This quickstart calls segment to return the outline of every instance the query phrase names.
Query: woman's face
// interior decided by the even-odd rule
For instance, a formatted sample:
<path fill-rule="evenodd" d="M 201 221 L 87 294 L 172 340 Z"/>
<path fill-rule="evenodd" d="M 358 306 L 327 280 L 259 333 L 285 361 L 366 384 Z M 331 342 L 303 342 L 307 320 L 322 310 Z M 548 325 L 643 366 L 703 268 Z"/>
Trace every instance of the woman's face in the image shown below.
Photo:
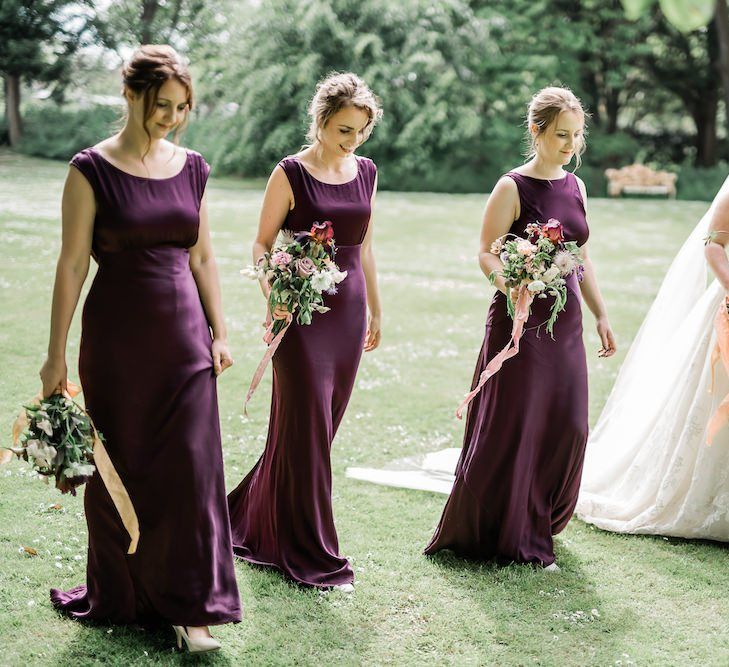
<path fill-rule="evenodd" d="M 537 127 L 532 125 L 532 132 L 537 142 L 536 153 L 545 161 L 552 164 L 567 165 L 582 145 L 584 129 L 584 115 L 578 112 L 570 111 L 564 111 L 559 113 L 553 122 L 540 134 L 536 134 Z"/>
<path fill-rule="evenodd" d="M 370 122 L 369 115 L 363 110 L 356 107 L 346 107 L 331 116 L 325 125 L 318 130 L 318 141 L 328 152 L 341 157 L 351 156 L 359 146 L 365 141 L 366 135 L 365 131 Z"/>
<path fill-rule="evenodd" d="M 156 101 L 150 116 L 145 123 L 144 116 L 144 95 L 128 95 L 131 120 L 140 126 L 145 126 L 153 140 L 162 139 L 184 122 L 189 112 L 188 95 L 187 87 L 175 79 L 169 79 L 159 89 Z"/>

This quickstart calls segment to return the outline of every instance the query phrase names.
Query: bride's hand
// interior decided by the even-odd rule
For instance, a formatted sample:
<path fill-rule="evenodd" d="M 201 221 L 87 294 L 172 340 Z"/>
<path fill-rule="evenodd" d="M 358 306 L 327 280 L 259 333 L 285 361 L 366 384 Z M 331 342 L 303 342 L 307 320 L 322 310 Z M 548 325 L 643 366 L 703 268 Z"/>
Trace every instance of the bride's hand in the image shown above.
<path fill-rule="evenodd" d="M 612 356 L 616 352 L 617 347 L 614 334 L 606 317 L 597 320 L 597 331 L 601 341 L 602 347 L 598 352 L 598 357 L 602 357 L 604 358 Z"/>

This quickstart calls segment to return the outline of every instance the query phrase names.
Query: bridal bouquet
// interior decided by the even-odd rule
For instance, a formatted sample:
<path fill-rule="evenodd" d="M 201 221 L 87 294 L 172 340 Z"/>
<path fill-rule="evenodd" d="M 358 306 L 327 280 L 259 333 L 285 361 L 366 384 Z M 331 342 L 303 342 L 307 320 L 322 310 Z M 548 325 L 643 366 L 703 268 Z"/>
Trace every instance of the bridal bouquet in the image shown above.
<path fill-rule="evenodd" d="M 96 440 L 101 438 L 86 412 L 68 395 L 55 394 L 47 398 L 41 398 L 23 408 L 13 427 L 13 447 L 9 448 L 16 456 L 30 463 L 35 471 L 47 481 L 53 478 L 57 489 L 64 493 L 76 494 L 76 489 L 87 481 L 97 469 L 93 463 L 93 450 Z"/>
<path fill-rule="evenodd" d="M 563 226 L 557 219 L 550 219 L 546 224 L 532 223 L 526 226 L 527 239 L 508 234 L 496 240 L 490 249 L 493 254 L 499 255 L 504 267 L 501 272 L 493 271 L 489 278 L 493 285 L 498 274 L 504 277 L 507 288 L 517 288 L 521 291 L 526 290 L 532 297 L 543 298 L 554 297 L 549 318 L 546 323 L 546 330 L 551 336 L 558 314 L 564 309 L 567 300 L 566 277 L 575 271 L 581 280 L 583 267 L 577 243 L 573 241 L 564 241 Z M 507 295 L 507 305 L 510 315 L 514 318 L 515 310 L 509 291 Z"/>
<path fill-rule="evenodd" d="M 333 229 L 330 221 L 314 223 L 309 231 L 294 233 L 288 230 L 282 230 L 271 251 L 264 254 L 257 264 L 240 272 L 254 280 L 266 279 L 270 287 L 265 335 L 264 340 L 269 346 L 254 375 L 245 402 L 246 406 L 259 383 L 266 366 L 271 359 L 295 315 L 297 323 L 301 325 L 311 325 L 313 312 L 324 313 L 330 309 L 324 305 L 324 294 L 336 294 L 336 286 L 346 278 L 347 272 L 341 271 L 334 260 L 336 252 Z M 290 313 L 286 319 L 272 319 L 271 315 L 280 305 Z"/>
<path fill-rule="evenodd" d="M 499 256 L 504 266 L 500 272 L 493 271 L 489 277 L 492 285 L 499 274 L 504 278 L 507 289 L 507 309 L 513 320 L 511 337 L 507 344 L 487 365 L 482 373 L 476 386 L 464 399 L 456 410 L 457 419 L 461 419 L 464 410 L 478 393 L 491 376 L 498 372 L 506 360 L 518 354 L 520 340 L 534 298 L 554 297 L 546 327 L 547 332 L 553 337 L 553 328 L 559 314 L 565 307 L 567 300 L 566 277 L 577 272 L 578 280 L 582 278 L 583 264 L 576 241 L 564 241 L 564 231 L 561 222 L 551 218 L 547 223 L 532 223 L 526 226 L 526 239 L 510 233 L 496 240 L 490 248 L 491 253 Z M 515 304 L 512 300 L 510 291 L 516 288 L 518 296 Z"/>

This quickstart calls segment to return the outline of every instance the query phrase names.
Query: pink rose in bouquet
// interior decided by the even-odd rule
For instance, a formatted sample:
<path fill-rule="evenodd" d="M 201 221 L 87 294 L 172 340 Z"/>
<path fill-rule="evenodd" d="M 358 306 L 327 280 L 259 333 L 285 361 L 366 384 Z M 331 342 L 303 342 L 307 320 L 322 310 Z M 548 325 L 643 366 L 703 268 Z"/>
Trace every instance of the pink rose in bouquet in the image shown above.
<path fill-rule="evenodd" d="M 293 259 L 292 255 L 290 253 L 283 251 L 278 251 L 273 253 L 270 259 L 271 265 L 276 266 L 284 267 L 289 265 Z"/>
<path fill-rule="evenodd" d="M 313 260 L 307 256 L 294 261 L 294 272 L 300 277 L 305 278 L 315 273 L 317 268 Z"/>

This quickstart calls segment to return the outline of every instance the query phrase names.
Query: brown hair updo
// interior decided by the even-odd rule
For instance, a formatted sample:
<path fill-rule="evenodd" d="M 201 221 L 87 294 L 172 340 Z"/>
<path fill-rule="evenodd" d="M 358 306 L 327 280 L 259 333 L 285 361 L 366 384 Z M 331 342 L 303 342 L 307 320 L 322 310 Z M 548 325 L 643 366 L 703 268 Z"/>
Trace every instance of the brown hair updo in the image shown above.
<path fill-rule="evenodd" d="M 526 156 L 528 160 L 536 155 L 536 139 L 556 120 L 560 113 L 565 111 L 574 112 L 585 117 L 586 115 L 581 102 L 568 87 L 551 86 L 542 89 L 533 96 L 528 106 L 527 119 L 527 130 L 526 135 L 528 146 Z M 575 150 L 576 168 L 581 165 L 581 156 L 587 146 L 583 135 L 579 147 Z M 538 128 L 536 136 L 531 135 L 531 128 L 534 124 Z"/>
<path fill-rule="evenodd" d="M 365 129 L 365 140 L 369 137 L 376 123 L 380 120 L 383 112 L 377 97 L 360 77 L 353 73 L 335 73 L 331 74 L 317 84 L 316 90 L 308 109 L 310 124 L 306 137 L 312 143 L 316 141 L 319 129 L 325 126 L 329 119 L 343 108 L 354 107 L 366 112 L 369 118 L 369 122 Z"/>
<path fill-rule="evenodd" d="M 124 64 L 121 71 L 124 88 L 122 92 L 129 90 L 136 95 L 144 95 L 144 128 L 151 145 L 151 137 L 146 127 L 146 122 L 154 113 L 160 88 L 170 79 L 175 79 L 187 89 L 188 112 L 193 106 L 193 95 L 192 80 L 187 66 L 177 52 L 171 47 L 167 45 L 143 45 L 135 50 L 128 62 Z M 187 121 L 187 117 L 174 131 L 173 140 L 177 143 L 179 135 Z"/>

